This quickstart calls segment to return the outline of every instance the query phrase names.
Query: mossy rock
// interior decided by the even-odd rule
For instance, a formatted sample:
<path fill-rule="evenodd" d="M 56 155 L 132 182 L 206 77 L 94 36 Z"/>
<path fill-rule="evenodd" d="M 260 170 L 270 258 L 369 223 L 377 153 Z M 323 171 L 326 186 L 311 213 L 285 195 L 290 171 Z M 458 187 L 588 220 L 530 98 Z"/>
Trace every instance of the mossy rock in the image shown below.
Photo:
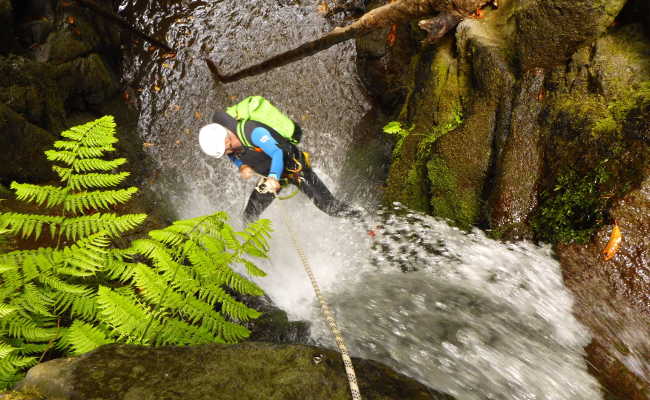
<path fill-rule="evenodd" d="M 266 343 L 247 342 L 237 345 L 206 345 L 189 347 L 168 347 L 150 348 L 130 345 L 107 345 L 78 358 L 54 360 L 32 368 L 25 379 L 18 385 L 19 390 L 31 390 L 59 400 L 95 399 L 154 400 L 169 398 L 181 398 L 187 400 L 217 399 L 226 400 L 266 399 L 345 400 L 350 399 L 350 391 L 344 366 L 339 354 L 333 351 L 315 347 L 299 345 L 277 345 Z M 381 400 L 396 399 L 421 399 L 454 400 L 449 396 L 440 394 L 413 380 L 397 373 L 374 361 L 352 359 L 363 398 Z"/>
<path fill-rule="evenodd" d="M 57 83 L 56 68 L 46 64 L 39 63 L 24 57 L 10 55 L 6 57 L 0 57 L 0 100 L 15 111 L 20 113 L 32 123 L 52 132 L 61 132 L 66 126 L 64 101 L 68 91 Z"/>
<path fill-rule="evenodd" d="M 26 180 L 30 182 L 45 182 L 56 177 L 49 164 L 45 159 L 43 152 L 51 147 L 55 139 L 50 133 L 27 121 L 19 114 L 10 109 L 4 103 L 0 102 L 0 148 L 12 150 L 0 152 L 0 177 L 2 177 L 2 183 L 7 184 L 14 180 Z"/>
<path fill-rule="evenodd" d="M 469 229 L 480 222 L 486 181 L 492 158 L 492 148 L 496 119 L 496 105 L 492 104 L 486 98 L 478 98 L 469 110 L 469 117 L 465 119 L 460 127 L 448 133 L 437 140 L 434 146 L 435 155 L 427 164 L 428 176 L 431 187 L 431 211 L 432 215 L 448 219 L 455 225 L 464 229 Z"/>
<path fill-rule="evenodd" d="M 522 70 L 526 70 L 536 67 L 548 68 L 565 63 L 578 48 L 594 40 L 610 26 L 624 5 L 627 0 L 533 0 L 525 2 L 521 1 L 512 6 L 512 17 L 514 34 L 510 39 Z"/>
<path fill-rule="evenodd" d="M 594 52 L 591 62 L 590 69 L 592 80 L 598 87 L 598 91 L 608 100 L 619 100 L 627 95 L 629 91 L 639 89 L 642 82 L 650 80 L 650 42 L 643 31 L 643 27 L 638 24 L 624 26 L 614 30 L 609 34 L 599 38 L 594 47 Z"/>
<path fill-rule="evenodd" d="M 67 62 L 82 57 L 86 56 L 92 52 L 99 50 L 98 47 L 101 41 L 97 33 L 94 28 L 86 18 L 80 18 L 73 15 L 69 15 L 70 21 L 75 20 L 71 25 L 66 19 L 60 29 L 50 34 L 44 46 L 49 49 L 47 61 L 56 64 Z"/>

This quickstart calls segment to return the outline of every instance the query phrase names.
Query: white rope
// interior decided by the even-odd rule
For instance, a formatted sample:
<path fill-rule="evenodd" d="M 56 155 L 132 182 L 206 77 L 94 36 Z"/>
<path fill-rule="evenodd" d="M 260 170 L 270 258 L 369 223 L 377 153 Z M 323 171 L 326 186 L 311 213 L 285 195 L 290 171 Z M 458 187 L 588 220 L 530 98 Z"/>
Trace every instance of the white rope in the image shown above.
<path fill-rule="evenodd" d="M 286 226 L 293 245 L 300 257 L 313 288 L 320 304 L 322 312 L 334 337 L 345 367 L 351 393 L 353 400 L 360 400 L 362 399 L 358 385 L 356 376 L 350 356 L 340 331 L 337 326 L 336 322 L 330 309 L 323 297 L 315 277 L 304 252 L 297 242 L 296 237 L 289 223 L 288 217 L 282 205 L 280 207 L 283 217 L 283 221 Z"/>

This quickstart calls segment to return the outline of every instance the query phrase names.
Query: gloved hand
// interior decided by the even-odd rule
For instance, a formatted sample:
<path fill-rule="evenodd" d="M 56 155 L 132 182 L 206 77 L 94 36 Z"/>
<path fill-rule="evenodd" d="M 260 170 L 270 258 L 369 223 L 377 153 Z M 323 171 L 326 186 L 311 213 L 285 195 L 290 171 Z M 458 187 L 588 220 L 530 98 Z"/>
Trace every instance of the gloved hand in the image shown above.
<path fill-rule="evenodd" d="M 254 172 L 252 168 L 247 165 L 241 165 L 239 168 L 240 177 L 245 180 L 250 179 L 254 174 Z"/>
<path fill-rule="evenodd" d="M 280 190 L 281 186 L 279 181 L 273 177 L 267 177 L 265 182 L 269 190 L 273 192 L 274 193 L 276 193 Z"/>

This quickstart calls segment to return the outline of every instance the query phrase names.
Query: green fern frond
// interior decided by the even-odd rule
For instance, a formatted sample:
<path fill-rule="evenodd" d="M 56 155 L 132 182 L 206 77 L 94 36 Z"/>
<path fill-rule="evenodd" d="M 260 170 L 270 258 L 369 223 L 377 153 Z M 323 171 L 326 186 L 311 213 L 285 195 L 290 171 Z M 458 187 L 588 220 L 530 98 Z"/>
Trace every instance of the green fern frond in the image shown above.
<path fill-rule="evenodd" d="M 140 265 L 135 269 L 134 282 L 136 287 L 140 289 L 141 294 L 149 303 L 159 305 L 163 307 L 175 310 L 181 307 L 185 301 L 184 296 L 169 287 L 168 280 L 156 273 L 150 268 L 144 265 Z"/>
<path fill-rule="evenodd" d="M 112 145 L 102 146 L 83 146 L 77 142 L 71 141 L 65 141 L 61 140 L 59 141 L 55 141 L 54 148 L 60 151 L 68 151 L 75 154 L 80 158 L 99 158 L 104 156 L 104 153 L 114 151 L 115 149 Z M 65 162 L 69 165 L 71 162 Z M 61 161 L 59 160 L 51 160 L 52 161 Z"/>
<path fill-rule="evenodd" d="M 198 294 L 198 298 L 206 302 L 211 305 L 221 303 L 221 311 L 234 319 L 242 321 L 246 321 L 257 318 L 261 315 L 258 311 L 248 307 L 242 303 L 236 300 L 228 294 L 220 287 L 216 285 L 210 285 L 201 288 Z"/>
<path fill-rule="evenodd" d="M 39 361 L 36 357 L 25 357 L 14 354 L 11 354 L 0 359 L 0 389 L 5 390 L 12 387 L 25 376 L 21 371 L 34 365 Z"/>
<path fill-rule="evenodd" d="M 147 217 L 147 214 L 128 214 L 120 216 L 112 213 L 97 213 L 91 215 L 65 219 L 61 225 L 61 232 L 66 239 L 76 240 L 101 231 L 106 231 L 111 237 L 118 237 L 126 232 L 135 228 L 144 222 Z"/>
<path fill-rule="evenodd" d="M 75 126 L 61 133 L 61 136 L 80 143 L 81 145 L 95 147 L 102 147 L 110 145 L 119 141 L 114 137 L 116 125 L 112 116 L 105 116 L 82 125 Z"/>
<path fill-rule="evenodd" d="M 53 297 L 54 301 L 53 308 L 57 313 L 61 314 L 65 312 L 69 313 L 71 318 L 82 318 L 86 320 L 92 320 L 98 315 L 98 306 L 95 295 L 81 295 L 63 292 L 56 292 Z"/>
<path fill-rule="evenodd" d="M 105 344 L 112 343 L 112 340 L 109 339 L 104 331 L 98 327 L 79 321 L 74 321 L 62 336 L 59 343 L 59 348 L 64 349 L 70 349 L 72 355 L 80 355 L 93 350 Z"/>
<path fill-rule="evenodd" d="M 21 201 L 35 203 L 40 206 L 44 206 L 47 208 L 51 208 L 62 204 L 66 199 L 69 193 L 69 189 L 46 185 L 23 184 L 14 182 L 13 181 L 10 187 L 16 192 L 16 198 Z"/>
<path fill-rule="evenodd" d="M 8 344 L 1 342 L 0 343 L 0 359 L 3 359 L 8 356 L 12 353 L 17 350 L 17 348 Z"/>
<path fill-rule="evenodd" d="M 105 171 L 110 171 L 115 169 L 127 162 L 127 160 L 123 158 L 119 158 L 107 161 L 108 160 L 104 160 L 92 158 L 84 158 L 82 159 L 77 159 L 71 164 L 72 169 L 75 173 L 82 172 Z"/>
<path fill-rule="evenodd" d="M 55 166 L 53 166 L 53 170 L 58 174 L 62 182 L 67 183 L 68 186 L 74 190 L 80 190 L 96 188 L 104 188 L 117 186 L 125 180 L 130 174 L 129 172 L 111 173 L 97 173 L 77 174 L 70 168 L 66 168 Z"/>
<path fill-rule="evenodd" d="M 156 332 L 154 341 L 156 345 L 195 345 L 211 343 L 225 343 L 225 341 L 218 336 L 211 333 L 210 330 L 203 326 L 192 325 L 180 320 L 172 319 L 168 319 L 160 330 Z"/>
<path fill-rule="evenodd" d="M 23 295 L 18 299 L 18 303 L 23 309 L 35 314 L 48 317 L 54 317 L 54 314 L 50 313 L 49 308 L 54 303 L 53 299 L 49 297 L 47 292 L 42 290 L 38 290 L 32 283 L 24 284 L 23 291 Z"/>
<path fill-rule="evenodd" d="M 135 268 L 140 264 L 127 262 L 120 258 L 107 258 L 104 263 L 105 272 L 108 278 L 112 280 L 117 280 L 120 282 L 124 283 L 130 280 L 133 276 L 135 272 Z"/>
<path fill-rule="evenodd" d="M 237 240 L 235 232 L 233 228 L 227 225 L 224 225 L 219 232 L 222 239 L 224 243 L 229 249 L 236 250 L 240 250 L 241 246 L 240 242 Z"/>
<path fill-rule="evenodd" d="M 56 291 L 84 296 L 89 296 L 94 292 L 89 288 L 85 285 L 81 284 L 76 284 L 68 283 L 57 277 L 51 274 L 41 274 L 36 278 L 40 283 Z"/>
<path fill-rule="evenodd" d="M 186 240 L 187 240 L 187 236 L 180 233 L 165 229 L 166 230 L 154 230 L 149 232 L 148 236 L 166 245 L 171 247 L 178 246 Z"/>
<path fill-rule="evenodd" d="M 187 266 L 178 263 L 170 253 L 168 248 L 161 243 L 154 240 L 146 239 L 140 239 L 133 242 L 132 246 L 133 250 L 146 257 L 152 259 L 155 266 L 170 283 L 173 288 L 189 293 L 195 292 L 200 285 L 189 271 Z"/>
<path fill-rule="evenodd" d="M 102 190 L 69 194 L 63 201 L 65 212 L 79 213 L 88 210 L 106 209 L 114 205 L 124 203 L 131 199 L 133 195 L 138 189 L 134 187 L 116 190 Z"/>
<path fill-rule="evenodd" d="M 99 305 L 102 320 L 109 324 L 117 332 L 122 335 L 140 340 L 146 328 L 147 321 L 152 321 L 151 314 L 140 306 L 134 303 L 131 299 L 120 294 L 104 286 L 100 286 L 98 292 L 97 301 Z M 153 319 L 149 332 L 153 332 L 159 330 L 160 324 L 157 319 Z M 147 341 L 148 337 L 143 339 Z"/>
<path fill-rule="evenodd" d="M 45 324 L 43 319 L 32 319 L 25 316 L 20 313 L 14 313 L 0 320 L 0 327 L 8 332 L 9 336 L 22 339 L 33 342 L 46 342 L 55 339 L 59 333 L 59 329 L 55 327 L 48 327 L 44 325 L 53 325 L 53 321 L 49 320 L 47 324 Z"/>
<path fill-rule="evenodd" d="M 253 263 L 249 261 L 244 259 L 240 259 L 239 262 L 241 262 L 245 267 L 247 271 L 250 275 L 255 276 L 263 277 L 267 276 L 266 272 L 265 272 L 259 268 Z"/>
<path fill-rule="evenodd" d="M 1 319 L 17 311 L 19 307 L 13 306 L 8 304 L 0 303 L 0 319 Z"/>
<path fill-rule="evenodd" d="M 56 234 L 56 226 L 65 220 L 63 217 L 55 216 L 32 214 L 10 213 L 0 214 L 0 226 L 8 229 L 13 235 L 19 235 L 24 239 L 30 238 L 34 234 L 34 240 L 38 240 L 45 226 L 48 226 L 52 235 Z"/>
<path fill-rule="evenodd" d="M 71 267 L 80 271 L 78 272 L 95 272 L 101 269 L 106 259 L 107 251 L 105 248 L 108 243 L 105 232 L 102 231 L 83 238 L 71 245 L 60 250 L 60 254 L 63 254 L 62 264 L 67 268 Z"/>
<path fill-rule="evenodd" d="M 79 190 L 97 188 L 105 188 L 117 186 L 125 180 L 131 173 L 126 172 L 122 172 L 120 173 L 111 174 L 101 173 L 75 174 L 70 176 L 67 182 L 70 187 L 74 190 Z"/>

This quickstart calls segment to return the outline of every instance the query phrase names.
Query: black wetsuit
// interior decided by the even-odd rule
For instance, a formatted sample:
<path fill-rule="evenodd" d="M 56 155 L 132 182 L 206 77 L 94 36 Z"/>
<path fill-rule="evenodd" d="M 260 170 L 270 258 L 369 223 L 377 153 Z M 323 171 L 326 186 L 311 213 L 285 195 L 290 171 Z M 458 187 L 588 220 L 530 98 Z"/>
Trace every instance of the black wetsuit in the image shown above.
<path fill-rule="evenodd" d="M 244 127 L 244 133 L 248 142 L 254 145 L 258 144 L 261 147 L 248 147 L 244 145 L 242 139 L 242 150 L 229 156 L 231 160 L 236 166 L 247 165 L 260 175 L 266 176 L 270 174 L 280 180 L 294 184 L 311 199 L 318 208 L 329 215 L 339 217 L 353 215 L 354 211 L 347 204 L 337 200 L 309 166 L 302 152 L 295 146 L 270 127 L 256 121 L 248 120 Z M 271 203 L 275 197 L 272 193 L 260 193 L 254 190 L 250 196 L 244 212 L 244 220 L 248 222 L 258 219 L 261 214 Z M 236 120 L 224 112 L 219 111 L 214 114 L 213 121 L 236 133 Z M 281 156 L 274 155 L 274 159 L 266 153 L 277 148 L 281 149 Z M 298 166 L 296 160 L 301 164 L 302 170 L 297 174 L 288 170 L 296 170 Z M 278 168 L 278 158 L 283 162 Z M 300 129 L 297 123 L 295 128 Z"/>

